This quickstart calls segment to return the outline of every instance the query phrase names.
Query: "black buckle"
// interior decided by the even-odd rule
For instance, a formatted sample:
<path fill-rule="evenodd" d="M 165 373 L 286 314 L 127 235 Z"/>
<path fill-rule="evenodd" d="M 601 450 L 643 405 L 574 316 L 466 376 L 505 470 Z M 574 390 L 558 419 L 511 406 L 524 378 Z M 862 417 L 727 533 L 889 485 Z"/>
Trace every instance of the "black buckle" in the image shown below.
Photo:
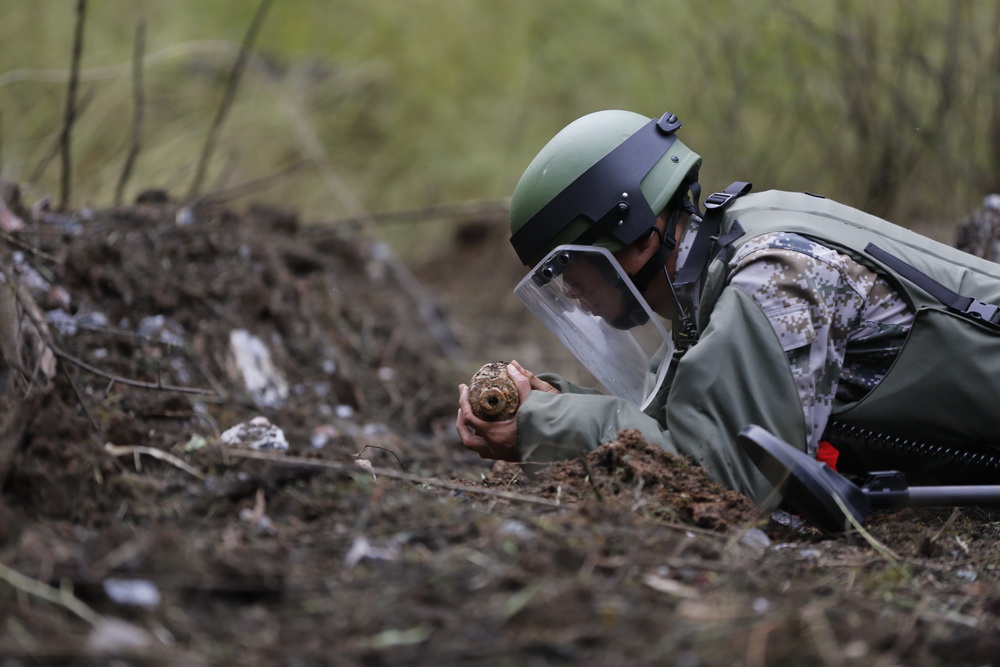
<path fill-rule="evenodd" d="M 1000 307 L 974 299 L 972 299 L 970 304 L 964 309 L 964 313 L 975 319 L 982 320 L 996 325 L 1000 319 Z"/>
<path fill-rule="evenodd" d="M 705 209 L 713 209 L 722 207 L 732 199 L 738 195 L 738 193 L 715 192 L 708 197 L 705 202 Z"/>
<path fill-rule="evenodd" d="M 663 134 L 671 134 L 681 127 L 681 123 L 676 115 L 666 111 L 656 123 Z"/>

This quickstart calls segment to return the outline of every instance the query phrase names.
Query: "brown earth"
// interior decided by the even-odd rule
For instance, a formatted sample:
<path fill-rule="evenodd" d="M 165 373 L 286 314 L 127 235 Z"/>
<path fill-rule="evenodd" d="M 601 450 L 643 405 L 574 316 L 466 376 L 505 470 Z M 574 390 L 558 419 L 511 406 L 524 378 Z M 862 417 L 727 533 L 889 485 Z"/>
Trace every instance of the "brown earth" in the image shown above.
<path fill-rule="evenodd" d="M 1000 653 L 999 515 L 980 509 L 904 511 L 872 515 L 866 536 L 826 537 L 785 515 L 763 516 L 746 498 L 710 483 L 698 467 L 670 456 L 628 431 L 584 457 L 529 472 L 510 464 L 489 465 L 461 449 L 453 430 L 458 386 L 484 361 L 513 357 L 531 366 L 550 349 L 508 295 L 518 269 L 505 258 L 500 226 L 462 227 L 440 256 L 414 269 L 429 292 L 416 291 L 413 277 L 356 227 L 300 229 L 294 213 L 257 207 L 241 215 L 214 205 L 188 211 L 152 195 L 135 207 L 68 214 L 22 212 L 26 228 L 3 237 L 0 267 L 27 286 L 47 318 L 59 369 L 45 397 L 33 394 L 28 422 L 10 464 L 0 505 L 0 653 L 8 664 L 555 664 L 798 665 L 993 664 Z M 264 395 L 246 390 L 231 348 L 232 332 L 243 329 L 265 343 L 288 391 L 276 379 Z M 284 430 L 289 449 L 262 451 L 222 443 L 221 433 L 258 415 Z"/>

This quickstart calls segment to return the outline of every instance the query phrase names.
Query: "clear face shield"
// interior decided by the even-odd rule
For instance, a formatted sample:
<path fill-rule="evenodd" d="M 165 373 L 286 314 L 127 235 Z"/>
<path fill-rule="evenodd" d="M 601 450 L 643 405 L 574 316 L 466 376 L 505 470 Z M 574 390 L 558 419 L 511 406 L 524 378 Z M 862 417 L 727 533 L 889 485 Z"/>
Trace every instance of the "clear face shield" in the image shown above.
<path fill-rule="evenodd" d="M 604 248 L 579 245 L 562 245 L 550 252 L 516 287 L 515 294 L 559 339 L 610 393 L 630 401 L 643 409 L 649 404 L 663 383 L 673 351 L 673 343 L 667 330 L 643 298 L 612 254 Z"/>

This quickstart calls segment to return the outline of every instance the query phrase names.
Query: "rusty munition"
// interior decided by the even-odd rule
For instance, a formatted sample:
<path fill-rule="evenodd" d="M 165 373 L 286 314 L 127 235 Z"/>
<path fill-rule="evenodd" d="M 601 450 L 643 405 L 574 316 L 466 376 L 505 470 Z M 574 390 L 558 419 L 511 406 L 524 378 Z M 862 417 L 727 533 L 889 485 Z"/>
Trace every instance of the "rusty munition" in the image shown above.
<path fill-rule="evenodd" d="M 469 398 L 473 413 L 481 419 L 488 421 L 503 421 L 511 418 L 515 415 L 519 405 L 519 398 L 517 388 L 507 372 L 507 362 L 501 361 L 486 363 L 472 378 L 469 391 Z"/>

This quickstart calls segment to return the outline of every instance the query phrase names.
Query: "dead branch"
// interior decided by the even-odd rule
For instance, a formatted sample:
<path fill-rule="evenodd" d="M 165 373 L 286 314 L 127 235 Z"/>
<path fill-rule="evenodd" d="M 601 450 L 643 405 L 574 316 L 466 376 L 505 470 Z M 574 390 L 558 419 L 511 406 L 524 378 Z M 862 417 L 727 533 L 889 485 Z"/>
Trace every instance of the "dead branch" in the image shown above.
<path fill-rule="evenodd" d="M 406 466 L 395 452 L 388 448 L 376 445 L 367 444 L 364 448 L 355 455 L 354 459 L 359 459 L 364 452 L 369 449 L 378 449 L 386 452 L 392 455 L 404 470 L 408 470 L 408 467 Z"/>
<path fill-rule="evenodd" d="M 371 472 L 385 477 L 474 494 L 490 496 L 518 502 L 530 503 L 550 507 L 562 507 L 559 503 L 544 498 L 473 486 L 382 468 L 372 467 Z M 287 456 L 249 450 L 240 450 L 229 452 L 233 457 L 268 461 L 278 464 L 322 468 L 348 473 L 356 473 L 361 470 L 355 463 L 348 464 Z"/>
<path fill-rule="evenodd" d="M 50 147 L 39 161 L 30 174 L 27 181 L 37 181 L 48 166 L 60 153 L 62 142 L 62 132 L 54 136 L 55 138 Z M 96 88 L 90 86 L 85 90 L 83 94 L 75 105 L 73 112 L 72 122 L 76 122 L 84 113 L 91 103 L 95 96 Z"/>
<path fill-rule="evenodd" d="M 583 467 L 588 481 L 598 501 L 603 503 L 604 499 L 597 485 L 586 458 L 586 453 L 581 453 L 578 458 Z"/>
<path fill-rule="evenodd" d="M 152 457 L 169 464 L 193 476 L 202 481 L 206 479 L 201 472 L 189 465 L 179 458 L 167 452 L 152 447 L 144 446 L 117 446 L 107 442 L 104 447 L 105 451 L 113 457 L 145 454 Z"/>
<path fill-rule="evenodd" d="M 28 252 L 40 258 L 53 263 L 58 263 L 58 259 L 51 255 L 26 242 L 20 240 L 7 232 L 0 230 L 0 238 L 12 245 Z"/>
<path fill-rule="evenodd" d="M 71 588 L 67 587 L 61 587 L 57 589 L 42 582 L 28 577 L 0 562 L 0 578 L 16 589 L 33 596 L 63 607 L 76 615 L 93 626 L 97 625 L 103 618 L 99 614 L 73 595 Z"/>
<path fill-rule="evenodd" d="M 94 433 L 99 433 L 101 429 L 98 423 L 83 398 L 76 384 L 76 374 L 71 374 L 68 368 L 61 366 L 60 368 L 64 374 L 79 404 L 92 427 Z"/>
<path fill-rule="evenodd" d="M 200 192 L 200 186 L 204 180 L 208 162 L 214 149 L 217 134 L 231 107 L 249 55 L 256 37 L 273 0 L 261 0 L 241 47 L 239 54 L 232 68 L 223 99 L 218 109 L 196 167 L 195 176 L 188 195 L 188 199 L 196 199 Z"/>
<path fill-rule="evenodd" d="M 68 87 L 63 128 L 61 136 L 62 152 L 62 175 L 61 184 L 60 209 L 64 210 L 68 207 L 71 191 L 72 164 L 71 155 L 71 142 L 72 128 L 76 114 L 76 98 L 79 81 L 80 60 L 82 55 L 84 27 L 86 12 L 86 0 L 77 0 L 76 11 L 76 24 L 72 55 L 71 72 Z"/>
<path fill-rule="evenodd" d="M 24 297 L 19 290 L 14 290 L 14 296 L 21 306 L 26 316 L 31 320 L 49 351 L 55 356 L 93 374 L 110 380 L 115 383 L 141 388 L 181 393 L 186 393 L 207 396 L 217 396 L 215 391 L 201 388 L 169 385 L 163 384 L 159 380 L 155 383 L 134 380 L 106 372 L 61 349 L 55 342 L 52 337 L 26 302 Z"/>
<path fill-rule="evenodd" d="M 130 379 L 106 372 L 66 352 L 53 343 L 49 345 L 57 357 L 93 374 L 107 379 L 114 383 L 140 388 L 171 392 L 185 393 L 208 396 L 216 396 L 216 392 L 212 390 L 194 387 L 180 386 L 164 384 L 158 381 L 154 383 Z"/>
<path fill-rule="evenodd" d="M 140 150 L 142 125 L 144 114 L 144 101 L 142 73 L 143 69 L 142 64 L 144 55 L 145 37 L 145 22 L 141 21 L 137 24 L 134 47 L 133 68 L 133 122 L 131 144 L 123 169 L 116 187 L 114 199 L 116 205 L 121 205 L 125 187 L 131 176 L 134 165 Z"/>

